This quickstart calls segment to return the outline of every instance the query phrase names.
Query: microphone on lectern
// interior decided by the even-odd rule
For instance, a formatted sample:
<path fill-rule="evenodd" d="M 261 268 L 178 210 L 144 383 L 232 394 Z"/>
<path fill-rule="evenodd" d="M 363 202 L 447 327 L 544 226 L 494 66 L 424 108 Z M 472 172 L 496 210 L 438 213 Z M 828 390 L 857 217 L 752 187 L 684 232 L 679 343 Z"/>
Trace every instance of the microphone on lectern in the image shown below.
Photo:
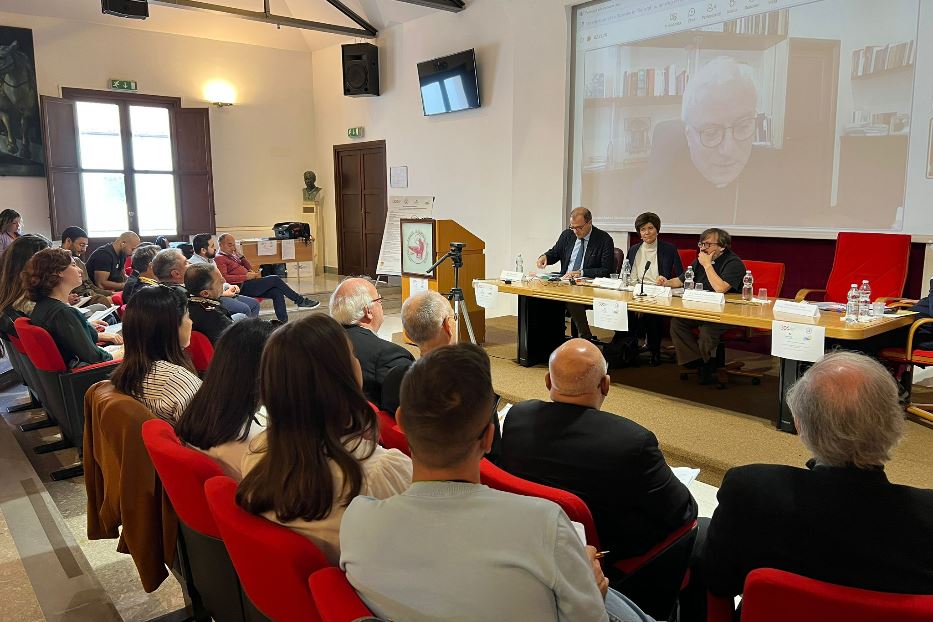
<path fill-rule="evenodd" d="M 643 274 L 640 280 L 640 293 L 636 296 L 641 297 L 647 296 L 644 292 L 644 279 L 648 270 L 651 266 L 651 262 L 649 259 L 646 263 Z"/>

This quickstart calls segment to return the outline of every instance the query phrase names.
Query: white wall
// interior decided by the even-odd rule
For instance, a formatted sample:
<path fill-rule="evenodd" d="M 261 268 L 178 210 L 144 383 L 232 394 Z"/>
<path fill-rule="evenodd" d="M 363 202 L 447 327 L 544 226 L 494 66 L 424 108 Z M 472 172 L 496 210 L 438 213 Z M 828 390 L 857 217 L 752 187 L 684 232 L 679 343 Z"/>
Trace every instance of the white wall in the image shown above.
<path fill-rule="evenodd" d="M 212 153 L 217 226 L 230 228 L 259 226 L 270 227 L 276 221 L 295 219 L 300 212 L 302 173 L 312 166 L 312 121 L 311 54 L 56 19 L 0 12 L 0 24 L 33 29 L 39 93 L 58 96 L 62 86 L 103 90 L 111 78 L 135 79 L 142 93 L 181 97 L 184 107 L 207 107 L 203 92 L 204 84 L 213 79 L 227 80 L 238 89 L 238 106 L 211 110 Z M 49 234 L 47 193 L 44 178 L 0 177 L 0 192 L 4 206 L 23 212 L 27 231 Z"/>

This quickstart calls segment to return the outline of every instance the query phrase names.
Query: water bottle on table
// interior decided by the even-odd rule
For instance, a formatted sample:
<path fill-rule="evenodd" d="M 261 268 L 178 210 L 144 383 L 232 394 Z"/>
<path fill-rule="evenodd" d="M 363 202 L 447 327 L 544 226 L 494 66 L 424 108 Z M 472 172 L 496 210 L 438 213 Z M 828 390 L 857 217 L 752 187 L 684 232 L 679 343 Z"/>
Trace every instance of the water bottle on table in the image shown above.
<path fill-rule="evenodd" d="M 692 265 L 686 268 L 684 275 L 684 290 L 690 290 L 694 288 L 694 277 L 695 277 Z"/>
<path fill-rule="evenodd" d="M 859 292 L 858 317 L 858 322 L 871 322 L 873 318 L 871 295 L 871 289 L 868 280 L 863 280 Z"/>
<path fill-rule="evenodd" d="M 620 277 L 622 281 L 623 287 L 629 285 L 632 267 L 628 259 L 626 259 L 623 264 L 621 269 L 621 273 Z"/>
<path fill-rule="evenodd" d="M 524 276 L 524 272 L 523 257 L 520 253 L 516 255 L 515 262 L 515 271 L 520 273 Z"/>
<path fill-rule="evenodd" d="M 753 296 L 753 285 L 754 281 L 753 276 L 751 270 L 746 270 L 745 277 L 744 275 L 743 280 L 742 297 L 743 301 L 751 301 Z"/>
<path fill-rule="evenodd" d="M 857 285 L 853 282 L 847 295 L 847 301 L 844 319 L 847 322 L 854 322 L 858 320 L 859 306 L 859 300 L 860 294 Z"/>

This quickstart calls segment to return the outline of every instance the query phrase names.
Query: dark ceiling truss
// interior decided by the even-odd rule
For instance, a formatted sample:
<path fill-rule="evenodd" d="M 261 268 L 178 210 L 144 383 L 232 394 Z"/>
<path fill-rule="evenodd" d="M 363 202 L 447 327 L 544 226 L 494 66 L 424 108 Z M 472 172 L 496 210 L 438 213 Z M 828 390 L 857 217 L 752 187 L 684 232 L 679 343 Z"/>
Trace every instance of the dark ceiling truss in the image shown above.
<path fill-rule="evenodd" d="M 377 29 L 340 0 L 325 0 L 359 27 L 354 27 L 338 25 L 273 14 L 270 9 L 270 0 L 263 0 L 264 11 L 254 11 L 196 0 L 148 0 L 149 4 L 169 6 L 222 13 L 245 19 L 281 26 L 310 30 L 340 35 L 373 39 L 379 34 Z M 463 0 L 397 0 L 399 1 L 435 9 L 458 12 L 466 8 Z"/>

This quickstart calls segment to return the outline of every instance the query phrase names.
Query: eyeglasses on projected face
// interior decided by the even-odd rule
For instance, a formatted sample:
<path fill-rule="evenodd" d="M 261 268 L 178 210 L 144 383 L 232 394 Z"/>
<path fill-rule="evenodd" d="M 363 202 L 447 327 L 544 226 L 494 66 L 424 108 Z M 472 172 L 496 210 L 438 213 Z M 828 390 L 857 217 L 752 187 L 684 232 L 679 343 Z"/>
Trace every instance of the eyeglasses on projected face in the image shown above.
<path fill-rule="evenodd" d="M 724 141 L 726 130 L 731 130 L 733 139 L 741 143 L 750 139 L 755 135 L 757 127 L 757 120 L 755 116 L 751 116 L 739 120 L 730 126 L 726 126 L 718 124 L 711 124 L 705 125 L 699 128 L 694 127 L 698 134 L 701 143 L 704 147 L 711 148 L 717 147 Z"/>

